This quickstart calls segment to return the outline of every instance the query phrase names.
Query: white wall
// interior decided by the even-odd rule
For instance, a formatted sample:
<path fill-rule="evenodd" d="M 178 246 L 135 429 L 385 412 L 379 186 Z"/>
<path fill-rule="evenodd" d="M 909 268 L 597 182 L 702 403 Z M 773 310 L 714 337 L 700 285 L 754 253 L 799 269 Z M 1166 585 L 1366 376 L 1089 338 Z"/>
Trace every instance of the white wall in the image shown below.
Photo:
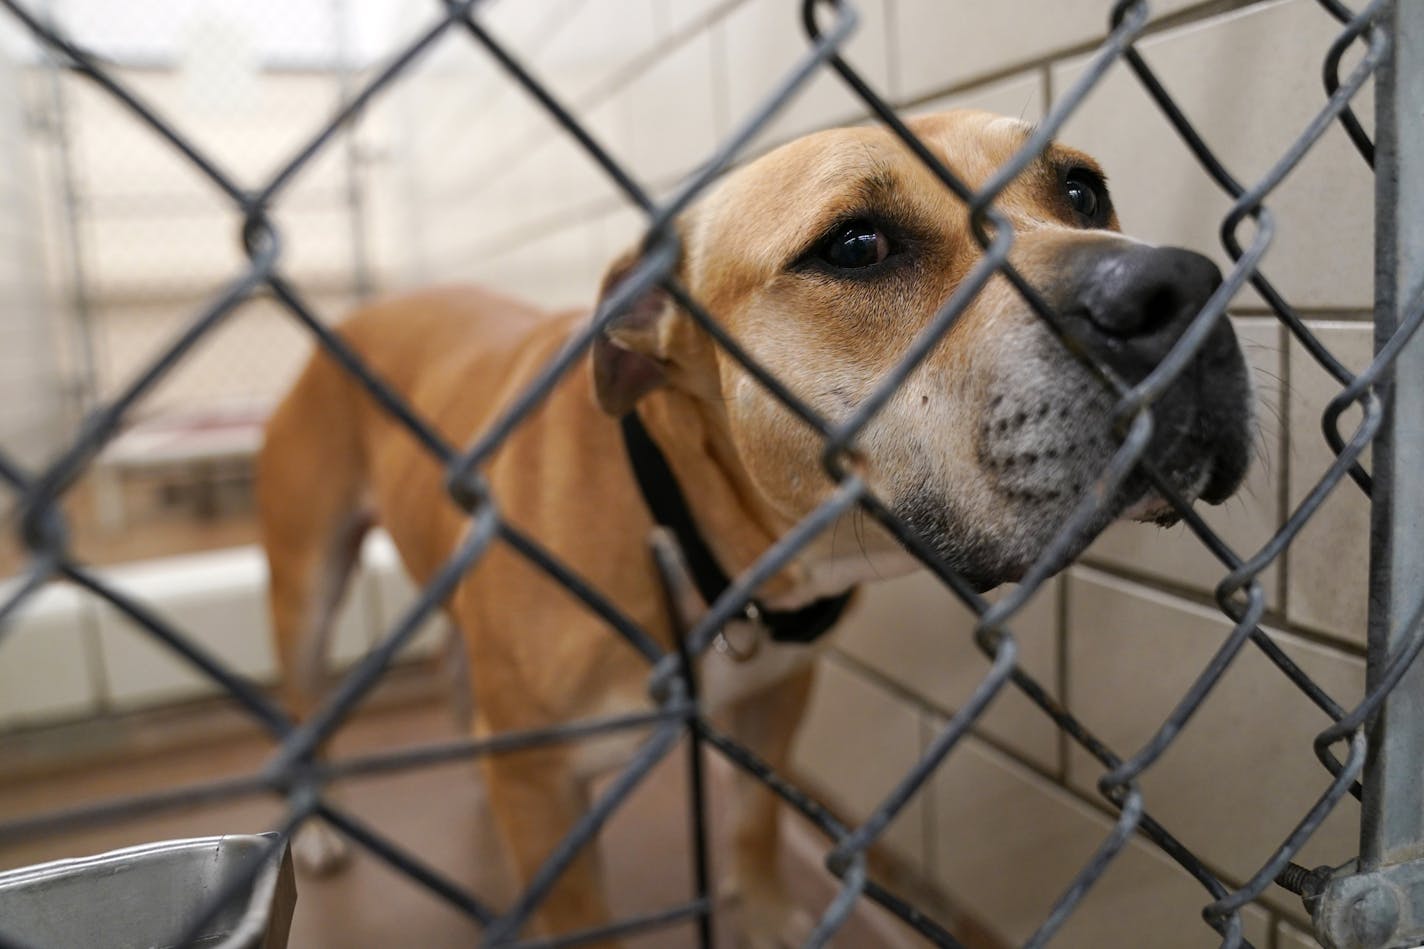
<path fill-rule="evenodd" d="M 38 464 L 56 449 L 62 404 L 55 344 L 42 267 L 42 237 L 35 205 L 36 181 L 26 130 L 26 104 L 18 70 L 8 57 L 0 54 L 0 443 L 6 452 L 28 464 Z"/>

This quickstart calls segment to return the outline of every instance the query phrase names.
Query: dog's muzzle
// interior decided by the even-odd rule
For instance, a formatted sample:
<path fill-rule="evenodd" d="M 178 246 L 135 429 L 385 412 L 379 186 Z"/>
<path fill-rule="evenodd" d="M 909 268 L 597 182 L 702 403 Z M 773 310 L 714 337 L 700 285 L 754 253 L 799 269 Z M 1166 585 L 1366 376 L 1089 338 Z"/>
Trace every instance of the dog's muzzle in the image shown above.
<path fill-rule="evenodd" d="M 1215 263 L 1199 254 L 1183 249 L 1122 242 L 1103 247 L 1086 246 L 1077 252 L 1083 259 L 1064 261 L 1077 280 L 1060 290 L 1059 308 L 1068 328 L 1094 358 L 1129 386 L 1138 384 L 1165 361 L 1223 282 Z M 1204 341 L 1152 407 L 1153 435 L 1146 456 L 1182 494 L 1220 504 L 1240 486 L 1250 463 L 1252 400 L 1248 371 L 1229 319 L 1217 317 Z M 1124 492 L 1128 504 L 1146 489 L 1142 476 L 1135 476 Z"/>
<path fill-rule="evenodd" d="M 1144 380 L 1169 357 L 1222 282 L 1213 262 L 1188 250 L 1146 246 L 1115 235 L 1052 237 L 1054 246 L 1033 248 L 1024 272 L 1054 275 L 1033 282 L 1056 315 L 1067 344 L 1027 307 L 1013 319 L 1002 312 L 975 368 L 985 379 L 972 425 L 979 490 L 965 494 L 929 473 L 897 491 L 896 512 L 934 545 L 942 557 L 976 587 L 986 589 L 1021 576 L 1060 531 L 1120 450 L 1128 421 L 1115 418 L 1121 400 L 1089 362 L 1129 390 Z M 1077 532 L 1067 556 L 1077 556 L 1111 521 L 1124 516 L 1166 524 L 1178 517 L 1147 470 L 1184 501 L 1224 502 L 1243 482 L 1251 458 L 1252 394 L 1245 362 L 1229 320 L 1218 316 L 1150 407 L 1151 435 L 1139 463 L 1111 497 L 1097 496 L 1096 517 Z"/>

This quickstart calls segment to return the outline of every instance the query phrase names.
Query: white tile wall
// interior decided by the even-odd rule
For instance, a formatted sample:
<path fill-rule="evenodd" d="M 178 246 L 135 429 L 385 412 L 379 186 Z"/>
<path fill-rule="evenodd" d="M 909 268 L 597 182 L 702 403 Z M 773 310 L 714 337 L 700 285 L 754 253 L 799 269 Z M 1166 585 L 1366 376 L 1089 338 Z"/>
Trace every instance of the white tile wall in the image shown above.
<path fill-rule="evenodd" d="M 1286 923 L 1278 923 L 1277 949 L 1319 949 L 1320 944 L 1314 937 Z"/>
<path fill-rule="evenodd" d="M 1100 39 L 1108 34 L 1110 5 L 1096 0 L 1020 0 L 1012 4 L 979 3 L 968 0 L 895 0 L 895 31 L 903 96 L 921 97 L 973 79 L 1001 73 L 1004 69 Z M 1150 5 L 1155 18 L 1188 6 L 1194 0 L 1161 0 Z"/>
<path fill-rule="evenodd" d="M 645 215 L 628 207 L 622 207 L 611 212 L 601 215 L 594 220 L 589 232 L 593 258 L 599 268 L 600 280 L 607 267 L 625 251 L 631 248 L 645 236 L 648 225 Z"/>
<path fill-rule="evenodd" d="M 973 615 L 937 580 L 926 572 L 866 587 L 859 603 L 837 632 L 836 646 L 935 708 L 951 713 L 964 703 L 989 670 L 990 662 L 972 642 Z M 1051 772 L 1059 768 L 1058 733 L 1050 720 L 1010 684 L 996 699 L 977 727 L 984 734 L 999 739 Z M 1057 584 L 1050 581 L 1011 625 L 1020 649 L 1020 665 L 1051 693 L 1057 694 L 1058 656 Z"/>
<path fill-rule="evenodd" d="M 1138 49 L 1201 133 L 1240 182 L 1252 183 L 1261 177 L 1309 122 L 1325 98 L 1310 88 L 1339 25 L 1308 0 L 1263 4 L 1144 40 Z M 1146 240 L 1190 247 L 1228 263 L 1217 233 L 1231 202 L 1205 174 L 1130 71 L 1118 65 L 1069 121 L 1059 138 L 1095 155 L 1105 168 L 1124 229 Z M 1333 125 L 1305 160 L 1266 202 L 1276 216 L 1277 234 L 1261 268 L 1288 300 L 1300 307 L 1363 307 L 1372 299 L 1372 235 L 1373 177 L 1339 128 Z M 1082 73 L 1083 62 L 1076 61 L 1053 68 L 1055 96 Z M 1250 223 L 1242 228 L 1242 243 L 1250 245 Z M 1360 112 L 1370 113 L 1369 97 L 1360 100 Z"/>
<path fill-rule="evenodd" d="M 618 96 L 618 107 L 624 111 L 629 132 L 627 150 L 618 156 L 640 182 L 667 185 L 691 171 L 711 154 L 725 135 L 716 106 L 718 91 L 713 75 L 713 53 L 710 35 L 702 32 L 680 46 L 633 80 Z"/>
<path fill-rule="evenodd" d="M 1288 551 L 1287 613 L 1291 620 L 1362 645 L 1366 639 L 1369 532 L 1369 505 L 1360 490 L 1347 478 L 1328 498 Z M 1321 430 L 1321 417 L 1332 398 L 1342 389 L 1339 383 L 1316 363 L 1296 339 L 1290 343 L 1290 503 L 1294 509 L 1335 460 Z M 1373 351 L 1371 323 L 1313 323 L 1309 326 L 1348 370 L 1359 371 L 1369 364 Z M 1347 442 L 1361 421 L 1361 412 L 1352 406 L 1341 417 L 1339 430 Z M 1369 451 L 1363 457 L 1368 471 Z"/>
<path fill-rule="evenodd" d="M 258 680 L 268 680 L 276 673 L 264 604 L 259 594 L 265 569 L 255 549 L 244 548 L 186 558 L 177 562 L 150 562 L 113 569 L 108 576 L 117 589 L 147 606 L 162 619 L 184 631 L 195 645 L 217 658 L 236 673 Z M 113 704 L 118 707 L 131 707 L 216 692 L 217 686 L 107 603 L 99 605 L 99 645 Z"/>
<path fill-rule="evenodd" d="M 592 233 L 593 224 L 586 220 L 518 246 L 513 251 L 503 254 L 479 254 L 461 269 L 461 276 L 498 285 L 504 291 L 548 308 L 577 307 L 593 307 L 604 268 L 616 254 L 605 260 L 594 258 Z"/>
<path fill-rule="evenodd" d="M 302 368 L 313 344 L 290 314 L 269 299 L 256 298 L 239 306 L 145 396 L 142 406 L 147 413 L 192 412 L 197 407 L 261 405 Z M 102 391 L 112 393 L 135 378 L 141 364 L 152 359 L 171 345 L 180 325 L 193 318 L 193 307 L 180 302 L 154 303 L 97 307 L 94 320 L 98 375 Z M 354 302 L 348 297 L 310 293 L 304 298 L 318 316 L 333 319 L 347 312 Z"/>
<path fill-rule="evenodd" d="M 1114 822 L 1096 809 L 971 738 L 949 757 L 933 778 L 934 862 L 936 877 L 951 896 L 1009 944 L 1022 945 L 1111 832 Z M 1212 900 L 1197 882 L 1156 850 L 1133 839 L 1092 888 L 1051 944 L 1076 949 L 1210 947 L 1220 945 L 1220 938 L 1200 920 L 1200 909 Z M 1268 931 L 1267 916 L 1254 906 L 1244 912 L 1248 940 L 1263 946 Z"/>
<path fill-rule="evenodd" d="M 98 708 L 103 688 L 92 660 L 95 617 L 94 602 L 74 589 L 50 585 L 34 594 L 0 638 L 0 729 L 92 714 Z M 0 584 L 0 601 L 17 591 L 18 583 Z"/>
<path fill-rule="evenodd" d="M 640 57 L 647 57 L 666 36 L 660 22 L 659 9 L 662 0 L 584 0 L 559 22 L 558 27 L 539 49 L 535 59 L 541 77 L 547 77 L 555 89 L 576 95 L 605 83 Z"/>
<path fill-rule="evenodd" d="M 131 709 L 218 693 L 218 687 L 108 603 L 65 586 L 49 585 L 24 608 L 0 644 L 0 729 L 95 713 L 102 707 Z M 260 682 L 272 682 L 276 673 L 267 615 L 265 559 L 256 547 L 243 547 L 219 552 L 143 562 L 100 571 L 108 581 L 184 634 L 191 642 L 241 675 Z M 353 574 L 335 623 L 329 652 L 331 668 L 340 670 L 366 654 L 377 637 L 393 628 L 415 595 L 387 535 L 374 531 L 363 547 L 362 564 Z M 438 616 L 425 624 L 403 654 L 407 657 L 429 656 L 443 644 L 444 619 Z M 14 588 L 14 581 L 0 588 L 0 598 Z"/>
<path fill-rule="evenodd" d="M 1018 117 L 1029 122 L 1040 121 L 1045 111 L 1045 83 L 1041 71 L 1032 71 L 953 95 L 941 97 L 923 103 L 906 111 L 910 115 L 937 112 L 960 108 L 978 109 Z"/>
<path fill-rule="evenodd" d="M 1274 850 L 1329 784 L 1329 775 L 1315 757 L 1311 742 L 1330 721 L 1258 650 L 1248 643 L 1167 751 L 1141 778 L 1147 809 L 1192 850 L 1237 880 L 1247 879 Z M 1221 614 L 1085 568 L 1074 568 L 1068 582 L 1068 706 L 1092 732 L 1125 757 L 1147 742 L 1227 637 L 1230 627 Z M 1284 633 L 1271 632 L 1278 645 L 1343 707 L 1353 706 L 1363 692 L 1364 662 Z M 1297 858 L 1303 865 L 1337 864 L 1353 855 L 1357 844 L 1358 807 L 1348 796 L 1331 814 Z M 1070 758 L 1070 781 L 1090 794 L 1105 768 L 1075 748 Z M 1300 913 L 1300 901 L 1281 890 L 1266 894 L 1288 912 Z"/>
<path fill-rule="evenodd" d="M 240 244 L 233 238 L 240 223 L 237 215 L 205 197 L 192 199 L 206 208 L 205 212 L 167 220 L 154 217 L 120 216 L 88 217 L 81 222 L 82 240 L 91 251 L 86 255 L 95 294 L 103 299 L 143 299 L 160 287 L 175 287 L 194 295 L 215 289 L 238 274 L 245 262 Z"/>
<path fill-rule="evenodd" d="M 799 58 L 807 53 L 811 43 L 802 25 L 800 6 L 771 0 L 749 0 L 714 27 L 714 35 L 720 38 L 727 62 L 725 95 L 732 122 L 745 120 L 792 69 Z M 812 129 L 856 121 L 868 114 L 868 109 L 839 77 L 825 70 L 819 72 L 761 135 L 755 148 L 789 139 Z M 882 3 L 857 4 L 860 20 L 858 29 L 844 48 L 844 58 L 885 98 L 893 101 L 897 92 L 891 83 L 887 45 L 887 6 Z M 830 17 L 822 18 L 829 27 Z"/>
<path fill-rule="evenodd" d="M 56 451 L 63 431 L 63 387 L 54 343 L 42 267 L 43 239 L 38 212 L 36 167 L 24 134 L 26 104 L 18 70 L 0 54 L 0 284 L 0 408 L 0 442 L 10 457 L 28 465 L 39 465 Z"/>
<path fill-rule="evenodd" d="M 550 34 L 557 34 L 561 26 L 580 14 L 586 8 L 599 5 L 595 0 L 555 0 L 548 4 L 497 3 L 478 8 L 478 15 L 500 41 L 509 46 L 512 51 L 526 58 L 536 56 L 541 49 L 548 44 Z"/>
<path fill-rule="evenodd" d="M 662 0 L 660 15 L 668 32 L 671 33 L 694 27 L 710 18 L 723 14 L 727 10 L 738 6 L 746 0 Z"/>

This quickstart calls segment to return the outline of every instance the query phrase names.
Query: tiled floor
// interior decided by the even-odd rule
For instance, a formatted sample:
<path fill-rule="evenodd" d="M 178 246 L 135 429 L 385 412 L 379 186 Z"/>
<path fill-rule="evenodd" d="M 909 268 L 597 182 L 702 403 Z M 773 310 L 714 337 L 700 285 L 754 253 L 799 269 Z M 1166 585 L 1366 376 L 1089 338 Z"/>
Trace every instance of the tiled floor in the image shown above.
<path fill-rule="evenodd" d="M 229 711 L 217 714 L 222 726 L 212 728 L 210 704 L 118 718 L 96 728 L 87 723 L 0 738 L 0 819 L 253 771 L 270 752 L 270 742 Z M 466 763 L 352 782 L 340 789 L 339 800 L 352 814 L 497 907 L 508 904 L 515 892 L 490 823 L 475 765 Z M 299 876 L 292 949 L 474 946 L 479 931 L 464 915 L 370 854 L 361 853 L 343 873 L 324 879 Z M 680 748 L 649 777 L 603 833 L 603 859 L 614 911 L 619 917 L 675 905 L 692 895 L 684 753 Z M 155 507 L 147 485 L 129 485 L 136 529 L 106 532 L 95 522 L 83 485 L 68 500 L 74 549 L 81 560 L 99 565 L 225 547 L 254 540 L 255 522 L 242 503 L 209 520 Z M 96 827 L 0 848 L 0 870 L 157 840 L 270 830 L 282 810 L 274 799 L 250 798 L 108 826 Z M 359 717 L 336 740 L 336 756 L 448 738 L 455 733 L 447 707 L 424 698 L 432 693 L 408 682 L 401 697 Z M 826 847 L 815 831 L 788 815 L 787 878 L 811 915 L 818 915 L 834 893 L 834 880 L 819 866 Z M 888 916 L 866 905 L 836 939 L 840 947 L 892 947 L 924 944 Z M 693 927 L 687 925 L 639 937 L 626 944 L 647 949 L 695 945 Z M 0 578 L 21 568 L 24 556 L 7 536 L 0 540 Z M 730 776 L 725 765 L 713 768 L 713 829 Z M 719 949 L 736 945 L 724 912 L 717 930 Z"/>
<path fill-rule="evenodd" d="M 501 907 L 513 893 L 492 833 L 473 764 L 464 763 L 349 783 L 339 798 L 349 810 L 439 870 Z M 358 949 L 362 947 L 451 947 L 475 945 L 478 930 L 457 911 L 364 852 L 342 874 L 324 880 L 298 876 L 298 901 L 290 945 L 296 949 Z M 675 751 L 638 791 L 605 832 L 604 857 L 615 911 L 624 914 L 664 907 L 685 900 L 691 893 L 683 754 Z M 84 801 L 247 771 L 260 762 L 270 746 L 261 737 L 230 734 L 208 744 L 0 786 L 0 817 L 47 810 Z M 0 850 L 0 868 L 103 851 L 144 841 L 269 829 L 280 811 L 275 801 L 252 799 L 157 816 L 119 826 L 74 832 Z M 339 755 L 433 740 L 453 734 L 447 711 L 426 703 L 365 714 L 343 733 L 334 752 Z M 787 857 L 797 893 L 813 911 L 830 896 L 829 878 L 814 868 L 821 851 L 804 832 L 796 833 L 803 858 Z M 920 944 L 900 937 L 889 919 L 870 922 L 868 910 L 860 914 L 835 943 L 845 948 Z M 648 949 L 694 945 L 690 926 L 645 936 L 628 944 Z M 725 924 L 719 931 L 718 946 L 735 945 Z M 714 784 L 714 823 L 719 797 Z"/>

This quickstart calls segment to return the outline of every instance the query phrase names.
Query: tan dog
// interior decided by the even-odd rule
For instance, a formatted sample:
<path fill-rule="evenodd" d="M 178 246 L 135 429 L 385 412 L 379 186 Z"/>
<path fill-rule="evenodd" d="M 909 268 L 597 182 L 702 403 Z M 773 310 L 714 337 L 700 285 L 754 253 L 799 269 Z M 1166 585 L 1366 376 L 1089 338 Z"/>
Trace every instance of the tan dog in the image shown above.
<path fill-rule="evenodd" d="M 819 441 L 658 290 L 642 297 L 496 454 L 485 472 L 503 516 L 533 536 L 668 646 L 671 620 L 646 544 L 653 521 L 630 471 L 616 418 L 634 407 L 669 462 L 717 561 L 733 577 L 828 494 Z M 981 256 L 963 206 L 886 130 L 857 128 L 814 133 L 733 172 L 681 220 L 680 280 L 743 346 L 821 414 L 843 419 L 871 392 Z M 1019 578 L 1099 472 L 1115 446 L 1102 385 L 1069 356 L 1004 279 L 996 277 L 859 439 L 873 491 L 981 589 Z M 309 713 L 323 640 L 362 531 L 375 520 L 389 530 L 412 577 L 423 584 L 458 544 L 468 520 L 447 498 L 440 466 L 325 355 L 316 355 L 272 419 L 260 461 L 260 503 L 277 643 L 293 714 Z M 1011 258 L 1086 346 L 1129 383 L 1145 377 L 1220 282 L 1215 266 L 1189 251 L 1148 247 L 1120 236 L 1101 174 L 1087 156 L 1055 145 L 1005 190 L 998 204 L 1018 232 Z M 497 544 L 460 584 L 447 609 L 465 639 L 478 705 L 477 734 L 504 732 L 647 706 L 647 663 L 555 583 Z M 589 317 L 584 311 L 551 315 L 481 290 L 457 288 L 400 296 L 358 311 L 340 330 L 349 343 L 454 445 L 469 444 Z M 1235 337 L 1224 319 L 1194 362 L 1158 404 L 1151 457 L 1185 495 L 1219 502 L 1236 489 L 1247 466 L 1250 388 Z M 494 815 L 521 877 L 526 880 L 588 804 L 583 780 L 631 748 L 632 737 L 489 758 L 483 762 Z M 717 653 L 702 659 L 705 703 L 774 767 L 783 765 L 811 686 L 813 647 L 767 643 L 744 665 Z M 748 945 L 776 945 L 791 911 L 775 868 L 776 818 L 772 793 L 751 782 L 739 788 L 733 857 Z M 917 566 L 887 535 L 871 529 L 860 544 L 834 544 L 830 530 L 758 593 L 763 604 L 782 610 Z M 1025 123 L 975 111 L 916 119 L 912 128 L 970 186 L 980 186 L 1029 136 Z M 584 854 L 541 908 L 541 923 L 558 933 L 607 921 L 594 854 Z M 1107 512 L 1165 520 L 1167 512 L 1134 476 Z M 605 292 L 628 270 L 633 254 L 612 265 Z"/>

